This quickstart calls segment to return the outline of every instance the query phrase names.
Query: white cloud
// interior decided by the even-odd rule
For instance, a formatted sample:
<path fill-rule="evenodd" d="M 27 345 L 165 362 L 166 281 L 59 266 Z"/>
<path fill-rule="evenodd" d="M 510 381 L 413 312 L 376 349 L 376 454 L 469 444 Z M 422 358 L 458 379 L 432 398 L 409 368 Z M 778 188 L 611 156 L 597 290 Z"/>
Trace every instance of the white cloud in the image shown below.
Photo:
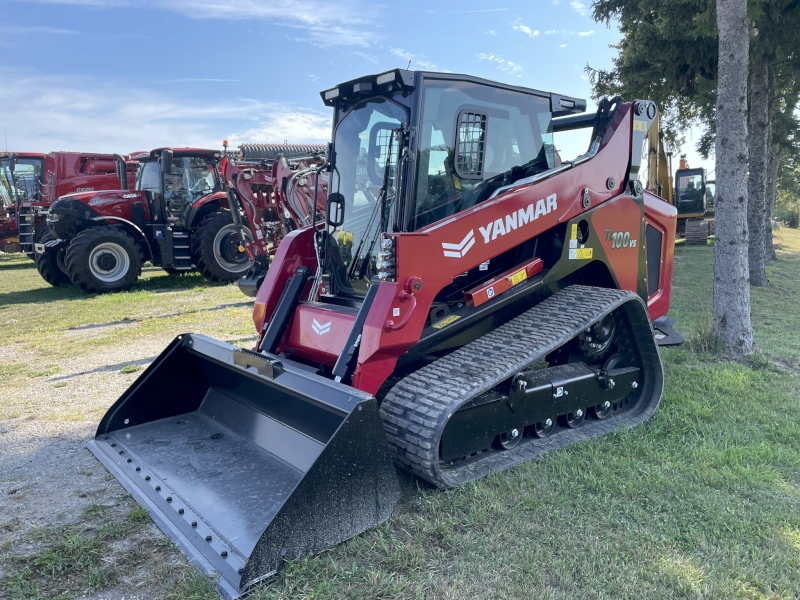
<path fill-rule="evenodd" d="M 486 33 L 492 36 L 496 36 L 497 35 L 497 31 L 493 30 L 489 29 L 491 30 L 487 30 Z"/>
<path fill-rule="evenodd" d="M 323 0 L 25 0 L 39 3 L 75 5 L 109 8 L 121 7 L 172 11 L 194 19 L 211 19 L 230 20 L 246 22 L 256 20 L 268 21 L 286 27 L 303 30 L 304 35 L 292 39 L 296 41 L 309 42 L 321 47 L 338 46 L 369 46 L 377 40 L 377 36 L 372 32 L 374 11 L 371 4 L 357 0 L 346 4 L 330 2 Z"/>
<path fill-rule="evenodd" d="M 518 18 L 512 26 L 513 30 L 522 32 L 530 37 L 539 37 L 539 30 L 534 30 L 528 26 L 522 23 Z"/>
<path fill-rule="evenodd" d="M 581 16 L 587 16 L 587 9 L 586 5 L 581 2 L 577 0 L 573 0 L 570 4 L 571 9 Z"/>
<path fill-rule="evenodd" d="M 595 34 L 595 30 L 584 31 L 582 32 L 577 32 L 573 30 L 565 30 L 567 29 L 558 30 L 554 29 L 545 31 L 545 35 L 556 35 L 554 34 L 568 35 L 582 37 L 587 37 L 591 36 Z"/>
<path fill-rule="evenodd" d="M 224 138 L 235 142 L 322 142 L 330 139 L 330 115 L 328 111 L 226 96 L 223 100 L 200 101 L 170 96 L 157 87 L 149 88 L 145 86 L 125 87 L 116 82 L 71 75 L 38 75 L 20 71 L 0 68 L 0 106 L 4 107 L 3 129 L 7 129 L 8 145 L 10 150 L 65 150 L 126 153 L 164 146 L 192 146 L 218 148 Z"/>
<path fill-rule="evenodd" d="M 331 138 L 331 117 L 326 114 L 315 112 L 278 111 L 269 114 L 255 127 L 230 135 L 231 144 L 237 146 L 242 143 L 275 143 L 328 142 Z"/>
<path fill-rule="evenodd" d="M 363 59 L 371 63 L 375 64 L 379 63 L 378 57 L 371 54 L 364 53 L 362 52 L 356 51 L 351 54 L 358 56 Z"/>
<path fill-rule="evenodd" d="M 437 65 L 427 60 L 426 55 L 417 55 L 400 48 L 391 48 L 390 50 L 393 55 L 403 59 L 407 63 L 411 60 L 411 68 L 420 67 L 423 69 L 434 71 L 438 69 Z M 406 65 L 400 65 L 405 69 Z"/>
<path fill-rule="evenodd" d="M 477 55 L 479 60 L 489 62 L 495 64 L 496 68 L 507 73 L 520 76 L 522 70 L 521 66 L 494 54 L 488 53 L 481 53 Z"/>
<path fill-rule="evenodd" d="M 565 44 L 561 44 L 560 47 L 563 48 L 567 47 L 569 45 Z"/>
<path fill-rule="evenodd" d="M 172 83 L 220 83 L 237 82 L 242 81 L 237 79 L 227 79 L 205 78 L 185 78 L 181 79 L 176 79 L 159 81 L 155 81 L 152 83 L 165 83 L 163 84 Z"/>
<path fill-rule="evenodd" d="M 66 29 L 62 29 L 42 26 L 35 26 L 29 27 L 10 25 L 0 26 L 0 33 L 12 35 L 18 34 L 22 35 L 27 34 L 35 34 L 37 33 L 59 35 L 79 35 L 78 31 Z"/>

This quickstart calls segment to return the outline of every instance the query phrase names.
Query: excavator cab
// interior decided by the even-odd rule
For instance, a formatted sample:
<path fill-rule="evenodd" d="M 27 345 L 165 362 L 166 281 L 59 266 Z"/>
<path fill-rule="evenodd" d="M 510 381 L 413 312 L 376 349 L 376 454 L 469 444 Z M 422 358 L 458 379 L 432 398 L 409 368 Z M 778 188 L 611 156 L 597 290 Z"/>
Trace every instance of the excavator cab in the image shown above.
<path fill-rule="evenodd" d="M 388 520 L 400 496 L 394 463 L 441 488 L 456 487 L 574 442 L 643 423 L 655 412 L 663 389 L 663 372 L 650 318 L 667 314 L 676 210 L 645 191 L 638 179 L 642 146 L 657 111 L 650 101 L 601 100 L 597 114 L 585 115 L 585 100 L 460 75 L 396 70 L 345 82 L 320 94 L 334 114 L 325 220 L 295 229 L 283 237 L 255 300 L 253 320 L 260 339 L 252 351 L 194 334 L 180 335 L 106 413 L 89 448 L 195 562 L 219 577 L 220 590 L 233 598 L 278 572 L 283 562 L 315 553 Z M 557 164 L 552 132 L 588 128 L 592 139 L 585 155 Z"/>
<path fill-rule="evenodd" d="M 706 211 L 706 174 L 704 169 L 700 168 L 692 169 L 680 169 L 676 172 L 675 179 L 676 185 L 674 197 L 675 197 L 675 205 L 678 210 L 678 215 L 681 219 L 685 218 L 702 217 Z"/>

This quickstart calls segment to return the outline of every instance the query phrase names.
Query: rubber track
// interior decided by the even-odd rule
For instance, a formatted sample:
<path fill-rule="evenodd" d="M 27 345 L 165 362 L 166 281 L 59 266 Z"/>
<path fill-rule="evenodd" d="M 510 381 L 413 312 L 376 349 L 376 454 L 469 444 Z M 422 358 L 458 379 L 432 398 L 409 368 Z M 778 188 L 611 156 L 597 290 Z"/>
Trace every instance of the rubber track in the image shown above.
<path fill-rule="evenodd" d="M 645 304 L 636 294 L 627 291 L 583 286 L 569 286 L 494 331 L 405 377 L 394 386 L 383 400 L 380 409 L 389 445 L 397 461 L 415 474 L 439 487 L 451 488 L 505 469 L 566 445 L 602 435 L 621 428 L 636 426 L 649 419 L 658 406 L 663 390 L 663 369 Z M 642 363 L 642 378 L 629 407 L 605 420 L 587 420 L 579 428 L 558 430 L 547 438 L 526 437 L 514 450 L 491 450 L 451 465 L 443 465 L 439 459 L 439 442 L 449 417 L 466 402 L 518 373 L 564 344 L 608 313 L 620 308 L 625 315 L 633 347 Z"/>

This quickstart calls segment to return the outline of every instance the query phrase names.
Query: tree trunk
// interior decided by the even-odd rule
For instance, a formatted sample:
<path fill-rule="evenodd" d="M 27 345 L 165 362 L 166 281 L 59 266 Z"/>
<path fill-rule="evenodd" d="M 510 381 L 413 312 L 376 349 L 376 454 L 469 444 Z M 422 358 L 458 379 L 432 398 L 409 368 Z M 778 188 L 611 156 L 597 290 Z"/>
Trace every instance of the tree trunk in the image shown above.
<path fill-rule="evenodd" d="M 748 33 L 747 0 L 716 0 L 717 24 L 719 36 L 718 86 L 716 112 L 717 121 L 715 147 L 716 163 L 716 234 L 714 246 L 714 281 L 713 298 L 715 331 L 722 341 L 725 353 L 736 359 L 752 353 L 754 344 L 750 313 L 750 295 L 748 262 L 747 187 L 748 150 L 747 139 Z"/>
<path fill-rule="evenodd" d="M 773 144 L 770 159 L 770 175 L 768 184 L 767 201 L 766 222 L 767 232 L 765 238 L 765 250 L 766 261 L 769 262 L 777 258 L 773 240 L 772 219 L 773 212 L 776 204 L 777 190 L 777 182 L 780 163 L 780 148 L 778 144 Z"/>
<path fill-rule="evenodd" d="M 771 152 L 770 101 L 769 80 L 769 66 L 764 56 L 759 56 L 751 63 L 749 94 L 749 176 L 747 190 L 747 210 L 749 237 L 748 261 L 749 265 L 749 280 L 751 285 L 761 287 L 769 286 L 765 268 L 767 260 L 765 251 L 766 243 L 765 214 L 768 214 L 767 204 L 769 165 L 769 157 Z"/>

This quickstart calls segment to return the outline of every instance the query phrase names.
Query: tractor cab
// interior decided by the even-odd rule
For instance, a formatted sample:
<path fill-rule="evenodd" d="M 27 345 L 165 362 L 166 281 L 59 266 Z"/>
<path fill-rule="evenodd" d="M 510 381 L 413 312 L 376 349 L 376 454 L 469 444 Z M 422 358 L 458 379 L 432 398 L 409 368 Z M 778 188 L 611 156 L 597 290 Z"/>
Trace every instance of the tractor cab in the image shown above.
<path fill-rule="evenodd" d="M 675 180 L 676 184 L 674 197 L 679 219 L 699 217 L 704 217 L 706 210 L 706 174 L 704 169 L 700 168 L 695 168 L 691 169 L 679 169 L 676 173 Z"/>
<path fill-rule="evenodd" d="M 15 206 L 23 202 L 36 202 L 41 200 L 41 192 L 44 185 L 43 177 L 44 155 L 28 153 L 21 154 L 6 153 L 0 156 L 0 205 L 7 207 Z"/>
<path fill-rule="evenodd" d="M 212 194 L 223 192 L 223 186 L 218 168 L 219 156 L 218 151 L 190 148 L 182 149 L 157 149 L 147 153 L 135 154 L 131 157 L 139 162 L 136 178 L 135 190 L 145 192 L 152 221 L 168 225 L 180 229 L 186 228 L 191 219 L 192 210 L 198 202 Z"/>
<path fill-rule="evenodd" d="M 349 81 L 321 93 L 324 102 L 335 110 L 329 198 L 329 275 L 324 288 L 339 298 L 357 298 L 365 294 L 373 276 L 391 279 L 392 259 L 381 260 L 380 238 L 382 233 L 418 231 L 488 200 L 501 188 L 555 167 L 552 118 L 585 111 L 586 101 L 461 75 L 396 70 Z"/>

